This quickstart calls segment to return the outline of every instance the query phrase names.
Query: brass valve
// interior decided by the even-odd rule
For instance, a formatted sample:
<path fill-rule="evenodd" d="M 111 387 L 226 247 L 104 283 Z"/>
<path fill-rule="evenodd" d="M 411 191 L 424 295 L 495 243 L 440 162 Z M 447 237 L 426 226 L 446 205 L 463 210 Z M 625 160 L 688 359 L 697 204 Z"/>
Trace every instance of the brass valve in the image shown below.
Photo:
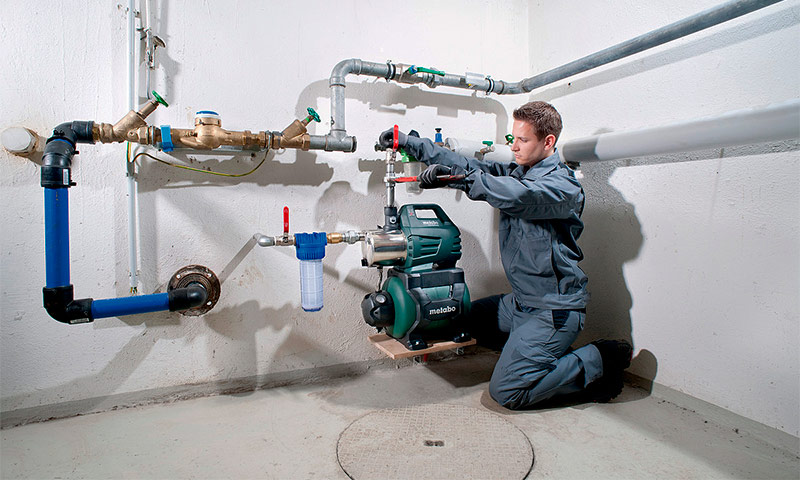
<path fill-rule="evenodd" d="M 311 107 L 307 108 L 308 116 L 301 120 L 296 120 L 293 122 L 281 132 L 273 132 L 272 148 L 298 148 L 305 151 L 309 150 L 310 140 L 310 136 L 307 132 L 306 126 L 313 120 L 319 122 L 321 117 Z"/>
<path fill-rule="evenodd" d="M 102 143 L 108 143 L 130 141 L 140 143 L 141 133 L 136 132 L 142 127 L 146 128 L 145 118 L 151 114 L 160 105 L 169 106 L 154 90 L 153 93 L 154 98 L 145 103 L 138 112 L 133 110 L 129 111 L 123 118 L 113 125 L 105 123 L 95 123 L 93 127 L 93 139 Z M 145 130 L 144 137 L 148 136 Z"/>

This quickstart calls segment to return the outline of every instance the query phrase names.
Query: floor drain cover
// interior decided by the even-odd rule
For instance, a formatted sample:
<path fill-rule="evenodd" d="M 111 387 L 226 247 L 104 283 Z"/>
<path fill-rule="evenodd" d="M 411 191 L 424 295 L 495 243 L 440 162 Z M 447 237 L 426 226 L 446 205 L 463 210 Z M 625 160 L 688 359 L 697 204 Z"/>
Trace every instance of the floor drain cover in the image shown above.
<path fill-rule="evenodd" d="M 482 410 L 459 405 L 440 404 L 382 410 L 370 413 L 351 423 L 341 434 L 337 446 L 338 462 L 349 477 L 356 480 L 381 479 L 420 479 L 443 478 L 476 479 L 485 478 L 522 479 L 531 471 L 534 457 L 532 447 L 527 437 L 517 427 L 495 414 Z"/>

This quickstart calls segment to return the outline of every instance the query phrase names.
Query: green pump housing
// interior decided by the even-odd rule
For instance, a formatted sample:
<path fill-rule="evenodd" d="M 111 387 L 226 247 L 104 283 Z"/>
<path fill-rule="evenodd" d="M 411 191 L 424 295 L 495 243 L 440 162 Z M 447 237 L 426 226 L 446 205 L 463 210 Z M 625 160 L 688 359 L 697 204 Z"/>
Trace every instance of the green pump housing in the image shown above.
<path fill-rule="evenodd" d="M 454 267 L 456 263 L 462 256 L 460 232 L 438 204 L 414 204 L 402 206 L 398 214 L 400 230 L 404 233 L 407 240 L 407 255 L 404 264 L 394 266 L 399 270 L 408 272 L 418 270 L 440 269 Z"/>
<path fill-rule="evenodd" d="M 456 267 L 456 262 L 462 257 L 460 231 L 438 204 L 412 204 L 403 206 L 398 213 L 398 224 L 407 241 L 407 252 L 405 260 L 383 262 L 384 266 L 392 266 L 380 290 L 367 295 L 362 302 L 362 311 L 367 323 L 385 331 L 389 336 L 402 340 L 411 349 L 426 348 L 423 333 L 450 334 L 455 341 L 465 341 L 471 338 L 464 329 L 462 321 L 471 308 L 470 297 L 462 269 Z"/>

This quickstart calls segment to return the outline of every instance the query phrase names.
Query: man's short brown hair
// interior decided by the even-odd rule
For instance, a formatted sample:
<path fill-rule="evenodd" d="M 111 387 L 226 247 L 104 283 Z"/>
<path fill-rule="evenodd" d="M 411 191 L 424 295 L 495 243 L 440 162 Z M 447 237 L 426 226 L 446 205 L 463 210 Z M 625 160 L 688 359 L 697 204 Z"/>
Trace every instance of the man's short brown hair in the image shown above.
<path fill-rule="evenodd" d="M 539 140 L 543 140 L 548 135 L 553 134 L 557 141 L 562 129 L 562 122 L 561 117 L 557 110 L 550 104 L 542 101 L 533 101 L 525 104 L 513 111 L 513 119 L 528 122 L 533 128 L 535 133 Z"/>

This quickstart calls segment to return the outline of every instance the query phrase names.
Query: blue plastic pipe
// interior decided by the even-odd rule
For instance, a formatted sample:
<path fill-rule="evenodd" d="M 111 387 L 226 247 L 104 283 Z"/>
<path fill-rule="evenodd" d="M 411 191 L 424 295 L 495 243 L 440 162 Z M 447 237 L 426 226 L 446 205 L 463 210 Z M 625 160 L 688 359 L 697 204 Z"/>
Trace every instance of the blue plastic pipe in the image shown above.
<path fill-rule="evenodd" d="M 93 319 L 135 314 L 169 310 L 169 304 L 168 293 L 155 294 L 107 299 L 93 300 L 91 309 Z"/>
<path fill-rule="evenodd" d="M 69 244 L 69 223 L 68 200 L 68 188 L 45 188 L 45 252 L 46 274 L 46 288 L 54 288 L 70 285 Z"/>

